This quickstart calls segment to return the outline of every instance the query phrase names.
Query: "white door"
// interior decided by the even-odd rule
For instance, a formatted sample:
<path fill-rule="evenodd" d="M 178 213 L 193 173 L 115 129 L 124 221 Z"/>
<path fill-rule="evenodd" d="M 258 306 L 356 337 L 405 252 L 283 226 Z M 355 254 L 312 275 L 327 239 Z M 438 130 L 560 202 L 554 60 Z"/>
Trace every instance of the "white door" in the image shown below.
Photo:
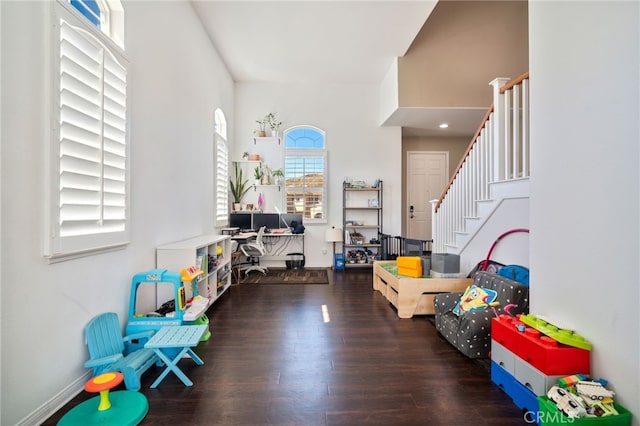
<path fill-rule="evenodd" d="M 427 240 L 432 239 L 431 218 L 432 214 L 430 201 L 439 198 L 449 179 L 448 152 L 407 151 L 407 174 L 406 178 L 407 188 L 406 226 L 408 238 Z"/>

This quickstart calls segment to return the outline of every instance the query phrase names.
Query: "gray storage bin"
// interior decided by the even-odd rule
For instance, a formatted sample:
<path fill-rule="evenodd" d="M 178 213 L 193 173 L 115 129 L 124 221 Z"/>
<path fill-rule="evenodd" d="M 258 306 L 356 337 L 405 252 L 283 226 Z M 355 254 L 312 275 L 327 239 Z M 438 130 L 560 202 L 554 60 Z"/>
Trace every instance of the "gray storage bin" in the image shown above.
<path fill-rule="evenodd" d="M 431 258 L 428 256 L 419 256 L 421 257 L 422 269 L 422 276 L 424 277 L 429 276 L 431 269 Z"/>
<path fill-rule="evenodd" d="M 447 253 L 433 253 L 431 256 L 431 269 L 437 272 L 442 273 L 460 273 L 460 262 L 459 255 Z"/>

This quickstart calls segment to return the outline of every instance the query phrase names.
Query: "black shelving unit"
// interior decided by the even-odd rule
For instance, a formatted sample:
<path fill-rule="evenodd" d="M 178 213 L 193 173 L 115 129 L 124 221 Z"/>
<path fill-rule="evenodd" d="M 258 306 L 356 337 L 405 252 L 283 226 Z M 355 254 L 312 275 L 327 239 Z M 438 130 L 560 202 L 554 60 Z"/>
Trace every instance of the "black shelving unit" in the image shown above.
<path fill-rule="evenodd" d="M 345 233 L 343 246 L 345 263 L 345 268 L 371 267 L 375 259 L 380 258 L 381 250 L 380 236 L 383 232 L 382 226 L 383 222 L 383 180 L 376 180 L 372 185 L 367 184 L 343 182 L 343 229 Z"/>

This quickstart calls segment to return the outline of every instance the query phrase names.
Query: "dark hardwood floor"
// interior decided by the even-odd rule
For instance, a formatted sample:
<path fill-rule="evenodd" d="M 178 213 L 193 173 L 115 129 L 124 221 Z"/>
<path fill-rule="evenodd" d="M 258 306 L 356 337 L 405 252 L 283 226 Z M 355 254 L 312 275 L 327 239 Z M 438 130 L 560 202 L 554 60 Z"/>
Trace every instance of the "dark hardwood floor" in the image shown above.
<path fill-rule="evenodd" d="M 486 366 L 465 357 L 440 337 L 426 316 L 399 320 L 393 307 L 373 287 L 371 270 L 349 270 L 345 272 L 329 272 L 331 284 L 327 285 L 268 285 L 246 284 L 235 286 L 209 309 L 212 337 L 195 349 L 205 363 L 198 367 L 189 359 L 181 359 L 179 366 L 195 384 L 187 388 L 171 372 L 155 390 L 149 387 L 161 370 L 153 368 L 142 377 L 142 392 L 149 400 L 149 411 L 141 425 L 300 425 L 304 426 L 327 425 L 448 425 L 526 425 L 523 415 L 506 394 L 491 382 Z M 43 424 L 52 426 L 72 407 L 94 395 L 83 392 Z M 328 311 L 329 321 L 323 322 L 322 306 Z"/>

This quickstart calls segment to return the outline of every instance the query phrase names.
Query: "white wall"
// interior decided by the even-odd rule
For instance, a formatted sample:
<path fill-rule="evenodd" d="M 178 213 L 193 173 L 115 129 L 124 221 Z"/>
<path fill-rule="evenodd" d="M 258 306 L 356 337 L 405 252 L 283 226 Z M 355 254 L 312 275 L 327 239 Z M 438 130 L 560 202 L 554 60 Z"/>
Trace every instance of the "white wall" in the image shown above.
<path fill-rule="evenodd" d="M 528 197 L 522 198 L 509 198 L 496 201 L 497 205 L 468 243 L 460 252 L 460 271 L 465 277 L 482 260 L 486 259 L 494 243 L 496 243 L 489 259 L 506 265 L 514 264 L 529 267 L 529 234 L 524 232 L 512 233 L 498 241 L 498 237 L 510 230 L 522 228 L 529 229 L 529 211 L 530 201 Z"/>
<path fill-rule="evenodd" d="M 640 10 L 638 2 L 609 1 L 559 2 L 530 1 L 531 122 L 531 311 L 560 325 L 574 329 L 594 344 L 591 359 L 593 376 L 606 378 L 616 392 L 616 399 L 634 414 L 633 424 L 638 426 L 640 413 L 640 372 L 639 324 L 640 280 L 638 272 L 639 248 L 639 159 Z"/>
<path fill-rule="evenodd" d="M 132 274 L 155 267 L 155 246 L 213 230 L 213 113 L 216 107 L 222 107 L 233 129 L 233 82 L 187 2 L 126 2 L 126 44 L 131 66 L 129 83 L 131 87 L 131 244 L 123 250 L 50 265 L 43 260 L 44 188 L 44 144 L 48 142 L 44 117 L 45 104 L 42 94 L 48 76 L 42 71 L 46 60 L 45 44 L 47 23 L 46 2 L 1 2 L 2 82 L 1 255 L 2 308 L 1 425 L 36 424 L 45 419 L 70 397 L 81 390 L 87 370 L 82 367 L 88 356 L 83 339 L 83 328 L 91 317 L 105 311 L 117 311 L 124 325 Z"/>
<path fill-rule="evenodd" d="M 330 243 L 324 243 L 325 230 L 331 226 L 342 226 L 342 182 L 347 177 L 372 181 L 380 177 L 383 181 L 383 200 L 384 206 L 383 231 L 398 236 L 400 232 L 401 174 L 401 133 L 399 128 L 387 128 L 379 126 L 379 87 L 375 85 L 322 85 L 292 84 L 236 83 L 236 136 L 231 158 L 238 161 L 244 151 L 259 151 L 263 148 L 253 144 L 253 131 L 256 127 L 255 121 L 272 111 L 283 124 L 282 129 L 298 125 L 313 125 L 325 131 L 328 156 L 328 219 L 326 224 L 306 224 L 305 249 L 307 266 L 328 266 L 332 264 Z M 273 198 L 267 201 L 267 210 L 272 210 Z M 247 195 L 249 202 L 255 202 L 254 195 Z M 321 253 L 323 248 L 327 250 L 326 254 Z M 266 157 L 271 154 L 262 152 Z M 339 245 L 336 250 L 342 251 Z"/>

